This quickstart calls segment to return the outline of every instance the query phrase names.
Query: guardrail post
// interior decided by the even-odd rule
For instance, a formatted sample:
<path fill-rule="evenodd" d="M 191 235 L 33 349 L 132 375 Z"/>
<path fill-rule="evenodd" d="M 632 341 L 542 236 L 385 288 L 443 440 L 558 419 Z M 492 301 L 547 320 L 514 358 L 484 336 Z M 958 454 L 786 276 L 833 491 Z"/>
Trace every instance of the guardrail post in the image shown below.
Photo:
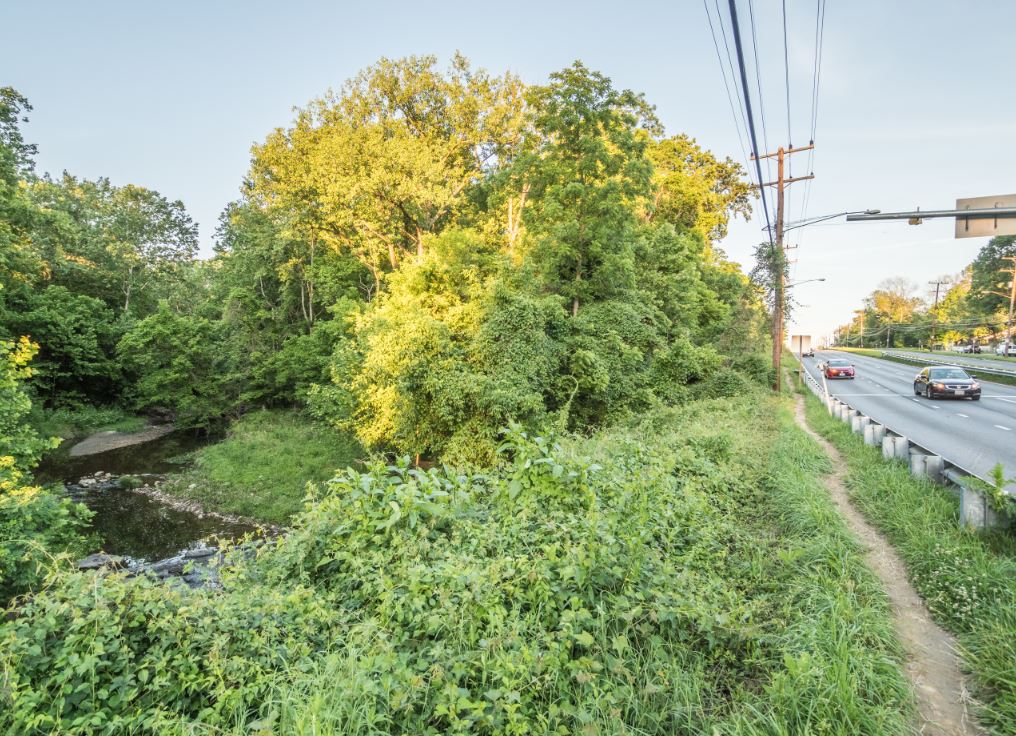
<path fill-rule="evenodd" d="M 874 446 L 877 444 L 874 435 L 875 425 L 870 424 L 864 428 L 863 433 L 863 440 L 866 445 L 870 446 Z"/>
<path fill-rule="evenodd" d="M 893 440 L 894 438 L 890 436 L 884 436 L 881 444 L 883 457 L 885 459 L 890 459 L 894 457 L 895 453 Z"/>
<path fill-rule="evenodd" d="M 881 446 L 886 434 L 886 429 L 884 425 L 874 423 L 872 424 L 873 438 L 873 445 L 877 446 Z"/>
<path fill-rule="evenodd" d="M 909 458 L 910 470 L 911 474 L 915 477 L 920 478 L 926 477 L 927 473 L 926 468 L 926 460 L 927 456 L 916 452 L 910 454 Z"/>
<path fill-rule="evenodd" d="M 925 471 L 927 476 L 936 483 L 940 483 L 943 481 L 944 459 L 940 456 L 934 455 L 930 455 L 925 457 Z"/>
<path fill-rule="evenodd" d="M 892 437 L 893 445 L 893 457 L 906 462 L 909 460 L 909 449 L 910 441 L 905 437 Z"/>
<path fill-rule="evenodd" d="M 960 525 L 964 527 L 971 527 L 975 529 L 984 529 L 999 526 L 1000 519 L 983 494 L 961 484 L 960 495 Z"/>

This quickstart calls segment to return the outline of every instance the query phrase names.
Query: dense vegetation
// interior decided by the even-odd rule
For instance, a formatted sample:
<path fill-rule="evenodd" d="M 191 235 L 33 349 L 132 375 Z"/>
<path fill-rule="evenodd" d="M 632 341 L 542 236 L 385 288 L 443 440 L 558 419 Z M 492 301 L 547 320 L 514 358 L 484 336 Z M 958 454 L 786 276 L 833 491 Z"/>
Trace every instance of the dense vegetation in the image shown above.
<path fill-rule="evenodd" d="M 646 100 L 577 63 L 538 87 L 473 69 L 460 57 L 444 72 L 427 57 L 378 62 L 340 89 L 305 106 L 290 128 L 276 130 L 255 148 L 242 196 L 222 214 L 214 259 L 196 260 L 196 228 L 180 203 L 132 185 L 36 175 L 18 124 L 29 104 L 10 88 L 3 92 L 4 188 L 0 189 L 8 260 L 0 278 L 0 338 L 28 336 L 41 347 L 31 384 L 39 405 L 54 410 L 111 402 L 136 410 L 171 410 L 179 423 L 207 427 L 259 407 L 302 406 L 321 420 L 353 433 L 367 449 L 458 462 L 491 463 L 501 427 L 514 420 L 532 427 L 559 420 L 572 429 L 593 428 L 683 397 L 688 387 L 722 367 L 724 347 L 762 346 L 759 301 L 748 280 L 712 246 L 734 213 L 748 213 L 748 188 L 736 163 L 718 160 L 685 135 L 666 137 Z"/>
<path fill-rule="evenodd" d="M 687 134 L 666 135 L 647 101 L 577 62 L 537 86 L 472 68 L 459 56 L 444 70 L 430 57 L 381 61 L 305 108 L 255 147 L 240 195 L 221 215 L 212 258 L 198 259 L 197 230 L 181 203 L 135 185 L 38 175 L 20 128 L 29 103 L 11 88 L 0 92 L 0 601 L 11 603 L 0 626 L 0 730 L 11 733 L 278 734 L 366 733 L 900 734 L 909 732 L 910 698 L 885 598 L 819 483 L 829 461 L 792 423 L 785 403 L 760 389 L 772 381 L 765 343 L 765 283 L 754 284 L 715 247 L 732 216 L 748 214 L 750 189 L 737 165 L 703 150 Z M 218 589 L 193 589 L 110 571 L 81 574 L 64 563 L 82 549 L 83 508 L 31 484 L 31 470 L 53 435 L 137 423 L 126 412 L 150 413 L 196 429 L 226 429 L 227 440 L 203 450 L 169 490 L 228 511 L 291 525 L 278 539 L 232 549 Z"/>
<path fill-rule="evenodd" d="M 982 722 L 1002 733 L 1016 733 L 1016 682 L 1013 678 L 1013 664 L 1016 660 L 1016 542 L 1007 531 L 985 535 L 958 528 L 958 500 L 952 493 L 928 481 L 914 479 L 904 465 L 880 461 L 879 450 L 867 447 L 841 423 L 830 417 L 818 401 L 809 396 L 808 421 L 843 452 L 848 462 L 848 485 L 852 501 L 887 537 L 907 564 L 908 577 L 939 624 L 958 635 L 965 664 L 975 678 Z"/>
<path fill-rule="evenodd" d="M 998 236 L 989 240 L 974 259 L 959 275 L 941 277 L 936 301 L 936 292 L 933 288 L 926 299 L 920 296 L 918 286 L 904 278 L 887 279 L 865 299 L 861 309 L 855 311 L 853 319 L 836 330 L 836 344 L 851 347 L 921 347 L 966 344 L 988 345 L 1006 342 L 1009 325 L 1010 286 L 1015 276 L 1012 271 L 1016 266 L 1016 236 Z"/>
<path fill-rule="evenodd" d="M 907 732 L 908 690 L 900 669 L 886 600 L 816 478 L 829 462 L 793 425 L 785 404 L 751 390 L 735 399 L 698 401 L 586 439 L 556 439 L 513 429 L 504 440 L 502 468 L 480 474 L 377 464 L 365 472 L 347 471 L 323 486 L 287 536 L 260 549 L 255 560 L 237 552 L 222 591 L 192 591 L 114 575 L 73 574 L 29 601 L 0 631 L 0 665 L 6 685 L 0 728 L 17 733 L 397 733 L 894 734 Z"/>

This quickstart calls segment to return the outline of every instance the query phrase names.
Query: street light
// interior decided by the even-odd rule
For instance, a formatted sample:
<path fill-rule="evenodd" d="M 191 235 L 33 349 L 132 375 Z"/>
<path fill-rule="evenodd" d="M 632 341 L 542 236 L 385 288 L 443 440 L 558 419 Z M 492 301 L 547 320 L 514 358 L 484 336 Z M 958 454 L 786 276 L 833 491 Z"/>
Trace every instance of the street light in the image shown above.
<path fill-rule="evenodd" d="M 848 211 L 832 214 L 812 217 L 790 223 L 784 227 L 784 232 L 828 220 L 844 216 L 859 215 L 876 215 L 882 212 L 877 209 L 867 209 L 856 211 Z"/>
<path fill-rule="evenodd" d="M 785 285 L 784 288 L 791 288 L 803 284 L 811 282 L 825 282 L 827 278 L 822 277 L 816 278 L 808 279 L 793 283 Z"/>

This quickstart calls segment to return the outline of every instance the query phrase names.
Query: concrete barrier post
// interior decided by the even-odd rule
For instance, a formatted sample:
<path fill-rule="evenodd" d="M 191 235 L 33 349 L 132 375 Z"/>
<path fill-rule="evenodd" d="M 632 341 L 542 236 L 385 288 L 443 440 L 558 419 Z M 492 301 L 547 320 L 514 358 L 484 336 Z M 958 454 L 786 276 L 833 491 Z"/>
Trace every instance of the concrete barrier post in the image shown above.
<path fill-rule="evenodd" d="M 944 459 L 940 456 L 934 455 L 930 455 L 925 458 L 925 470 L 927 477 L 937 483 L 943 483 Z"/>
<path fill-rule="evenodd" d="M 883 457 L 885 459 L 890 459 L 894 457 L 895 453 L 893 437 L 889 436 L 884 436 L 881 444 Z"/>
<path fill-rule="evenodd" d="M 970 489 L 965 486 L 961 486 L 960 503 L 960 525 L 964 527 L 971 527 L 975 529 L 983 529 L 996 527 L 1000 524 L 1000 519 L 983 494 L 975 490 Z"/>
<path fill-rule="evenodd" d="M 926 477 L 926 456 L 918 453 L 912 453 L 909 458 L 910 464 L 910 471 L 913 476 L 919 478 Z"/>
<path fill-rule="evenodd" d="M 894 437 L 893 439 L 894 457 L 905 462 L 909 462 L 909 453 L 910 445 L 909 440 L 905 437 Z"/>
<path fill-rule="evenodd" d="M 868 424 L 864 429 L 863 438 L 865 445 L 872 446 L 876 446 L 875 435 L 874 429 L 876 425 Z"/>
<path fill-rule="evenodd" d="M 874 444 L 876 446 L 881 446 L 886 434 L 886 429 L 884 425 L 876 424 L 872 423 Z"/>

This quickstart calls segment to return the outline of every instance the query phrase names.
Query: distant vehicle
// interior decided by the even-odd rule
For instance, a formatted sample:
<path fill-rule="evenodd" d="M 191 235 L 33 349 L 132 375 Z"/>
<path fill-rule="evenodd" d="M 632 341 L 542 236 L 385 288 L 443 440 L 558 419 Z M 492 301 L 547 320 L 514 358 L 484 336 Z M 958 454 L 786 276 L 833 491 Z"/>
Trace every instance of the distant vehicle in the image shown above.
<path fill-rule="evenodd" d="M 832 358 L 823 364 L 823 370 L 824 374 L 827 379 L 838 378 L 855 379 L 855 367 L 845 359 Z"/>
<path fill-rule="evenodd" d="M 810 335 L 791 335 L 791 346 L 792 350 L 802 357 L 814 357 L 815 353 L 812 344 Z"/>
<path fill-rule="evenodd" d="M 978 354 L 982 352 L 981 347 L 975 344 L 957 344 L 950 349 L 955 352 L 970 354 L 974 353 Z"/>
<path fill-rule="evenodd" d="M 981 388 L 978 382 L 962 368 L 955 366 L 937 366 L 923 369 L 914 379 L 914 395 L 924 395 L 927 399 L 944 398 L 969 398 L 974 401 L 978 401 L 981 396 Z"/>
<path fill-rule="evenodd" d="M 995 350 L 996 354 L 1007 357 L 1012 356 L 1016 356 L 1016 345 L 1008 343 L 1000 343 Z"/>

